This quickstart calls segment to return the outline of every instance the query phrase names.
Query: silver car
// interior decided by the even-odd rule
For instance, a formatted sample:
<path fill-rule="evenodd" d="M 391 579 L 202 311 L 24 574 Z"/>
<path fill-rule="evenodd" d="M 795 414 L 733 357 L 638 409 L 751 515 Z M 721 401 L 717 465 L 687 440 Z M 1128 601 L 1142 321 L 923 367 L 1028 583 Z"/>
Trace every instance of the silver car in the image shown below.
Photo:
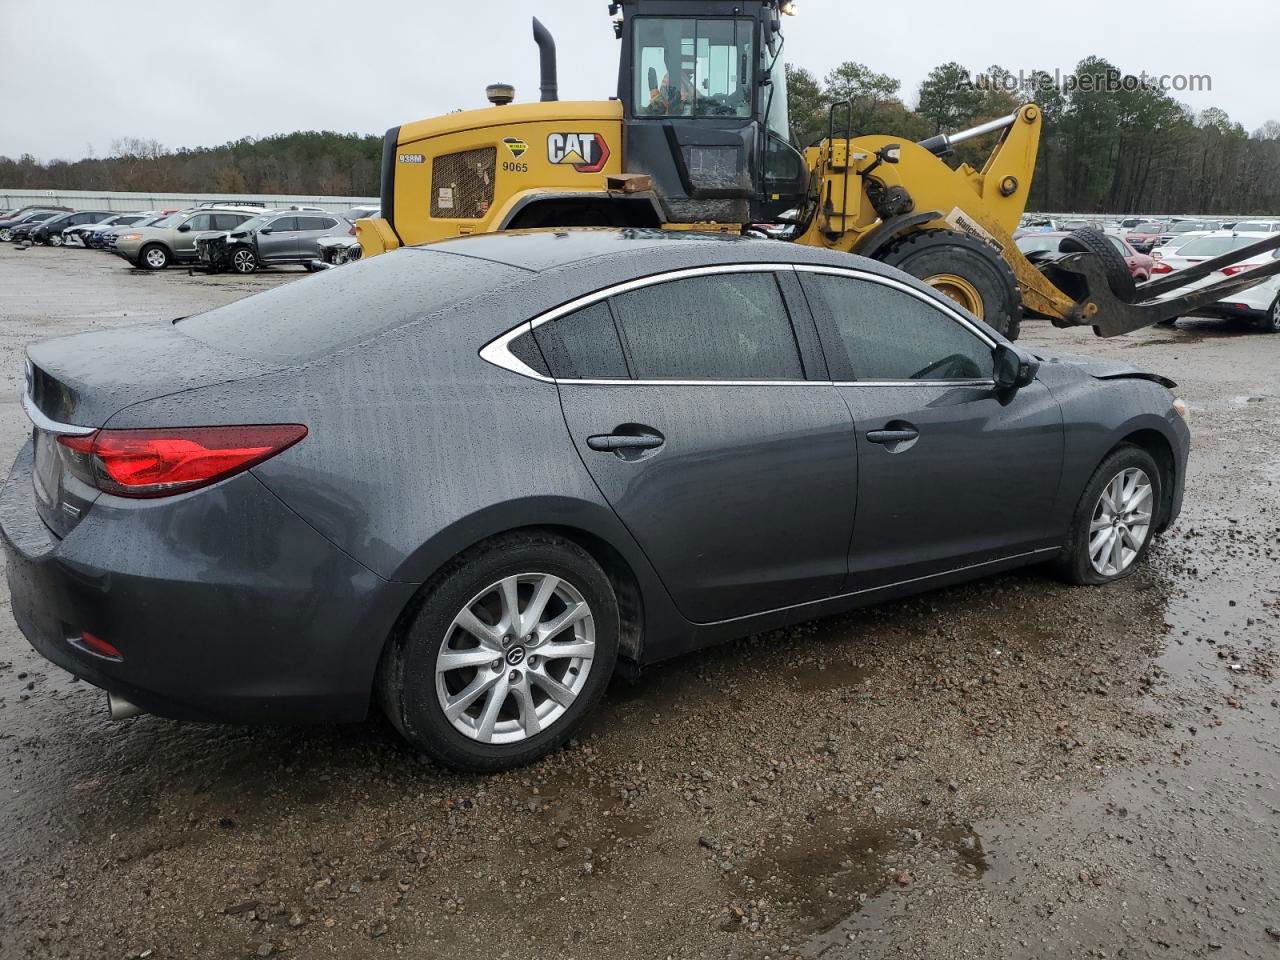
<path fill-rule="evenodd" d="M 246 221 L 228 233 L 211 233 L 198 237 L 196 247 L 197 259 L 211 270 L 228 269 L 238 273 L 252 273 L 263 266 L 286 264 L 301 264 L 311 271 L 311 262 L 320 255 L 320 241 L 334 237 L 351 237 L 354 233 L 354 225 L 341 215 L 305 208 L 294 208 L 268 212 Z"/>
<path fill-rule="evenodd" d="M 113 250 L 135 266 L 146 269 L 162 269 L 174 262 L 188 262 L 197 258 L 195 240 L 201 233 L 212 230 L 232 230 L 261 213 L 259 209 L 229 206 L 215 208 L 198 208 L 176 212 L 147 227 L 131 230 L 119 236 Z"/>

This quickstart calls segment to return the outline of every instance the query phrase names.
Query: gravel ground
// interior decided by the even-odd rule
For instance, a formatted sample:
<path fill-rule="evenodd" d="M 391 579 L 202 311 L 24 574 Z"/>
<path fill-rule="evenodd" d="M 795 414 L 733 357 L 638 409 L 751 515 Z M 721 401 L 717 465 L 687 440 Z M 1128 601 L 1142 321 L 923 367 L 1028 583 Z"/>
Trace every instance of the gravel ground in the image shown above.
<path fill-rule="evenodd" d="M 1184 515 L 1139 574 L 1109 589 L 1068 588 L 1033 570 L 749 639 L 647 671 L 634 686 L 618 682 L 578 743 L 530 769 L 483 778 L 445 774 L 408 750 L 379 718 L 358 726 L 254 729 L 183 724 L 147 717 L 109 725 L 101 695 L 34 655 L 5 613 L 0 631 L 0 957 L 157 958 L 473 958 L 1280 957 L 1280 681 L 1276 675 L 1280 609 L 1280 339 L 1209 322 L 1189 321 L 1111 341 L 1030 322 L 1026 343 L 1122 358 L 1179 380 L 1196 439 Z M 243 278 L 140 274 L 107 254 L 0 247 L 0 448 L 6 459 L 22 444 L 25 424 L 16 401 L 24 345 L 54 335 L 185 314 L 304 275 L 293 270 Z"/>

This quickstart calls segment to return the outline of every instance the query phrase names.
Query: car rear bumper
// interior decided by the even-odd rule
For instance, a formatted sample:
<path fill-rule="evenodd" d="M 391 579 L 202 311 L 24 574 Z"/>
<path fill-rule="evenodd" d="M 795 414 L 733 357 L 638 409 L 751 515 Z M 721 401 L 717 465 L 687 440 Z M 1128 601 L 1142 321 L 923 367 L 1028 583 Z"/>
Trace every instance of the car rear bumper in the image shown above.
<path fill-rule="evenodd" d="M 64 540 L 53 535 L 37 515 L 31 479 L 32 447 L 26 444 L 0 494 L 0 520 L 14 620 L 33 647 L 48 660 L 152 713 L 181 719 L 307 721 L 350 721 L 366 716 L 377 663 L 383 645 L 415 587 L 386 582 L 336 548 L 277 499 L 251 472 L 182 496 L 147 502 L 102 496 Z M 119 648 L 122 660 L 101 657 L 72 643 L 86 630 Z"/>

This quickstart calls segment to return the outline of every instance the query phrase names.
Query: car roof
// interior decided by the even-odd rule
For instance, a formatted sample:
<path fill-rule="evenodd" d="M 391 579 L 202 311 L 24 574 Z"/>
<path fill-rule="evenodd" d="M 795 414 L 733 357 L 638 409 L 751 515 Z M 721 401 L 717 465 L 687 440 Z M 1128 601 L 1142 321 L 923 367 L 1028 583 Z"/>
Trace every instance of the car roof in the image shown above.
<path fill-rule="evenodd" d="M 630 265 L 636 276 L 702 265 L 731 263 L 772 262 L 842 266 L 879 274 L 898 276 L 897 271 L 857 255 L 769 239 L 746 238 L 732 235 L 642 228 L 583 228 L 534 229 L 482 234 L 408 248 L 461 255 L 496 262 L 537 273 L 573 267 L 584 263 Z"/>

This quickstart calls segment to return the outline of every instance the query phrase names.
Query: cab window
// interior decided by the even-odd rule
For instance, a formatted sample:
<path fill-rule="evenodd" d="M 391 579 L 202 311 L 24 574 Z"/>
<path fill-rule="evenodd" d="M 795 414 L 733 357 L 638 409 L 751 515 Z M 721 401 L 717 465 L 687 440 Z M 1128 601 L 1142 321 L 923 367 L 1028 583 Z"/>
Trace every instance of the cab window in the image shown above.
<path fill-rule="evenodd" d="M 740 19 L 641 18 L 636 23 L 633 67 L 635 113 L 639 116 L 725 116 L 748 117 L 752 115 L 752 72 L 754 61 L 753 20 Z"/>

